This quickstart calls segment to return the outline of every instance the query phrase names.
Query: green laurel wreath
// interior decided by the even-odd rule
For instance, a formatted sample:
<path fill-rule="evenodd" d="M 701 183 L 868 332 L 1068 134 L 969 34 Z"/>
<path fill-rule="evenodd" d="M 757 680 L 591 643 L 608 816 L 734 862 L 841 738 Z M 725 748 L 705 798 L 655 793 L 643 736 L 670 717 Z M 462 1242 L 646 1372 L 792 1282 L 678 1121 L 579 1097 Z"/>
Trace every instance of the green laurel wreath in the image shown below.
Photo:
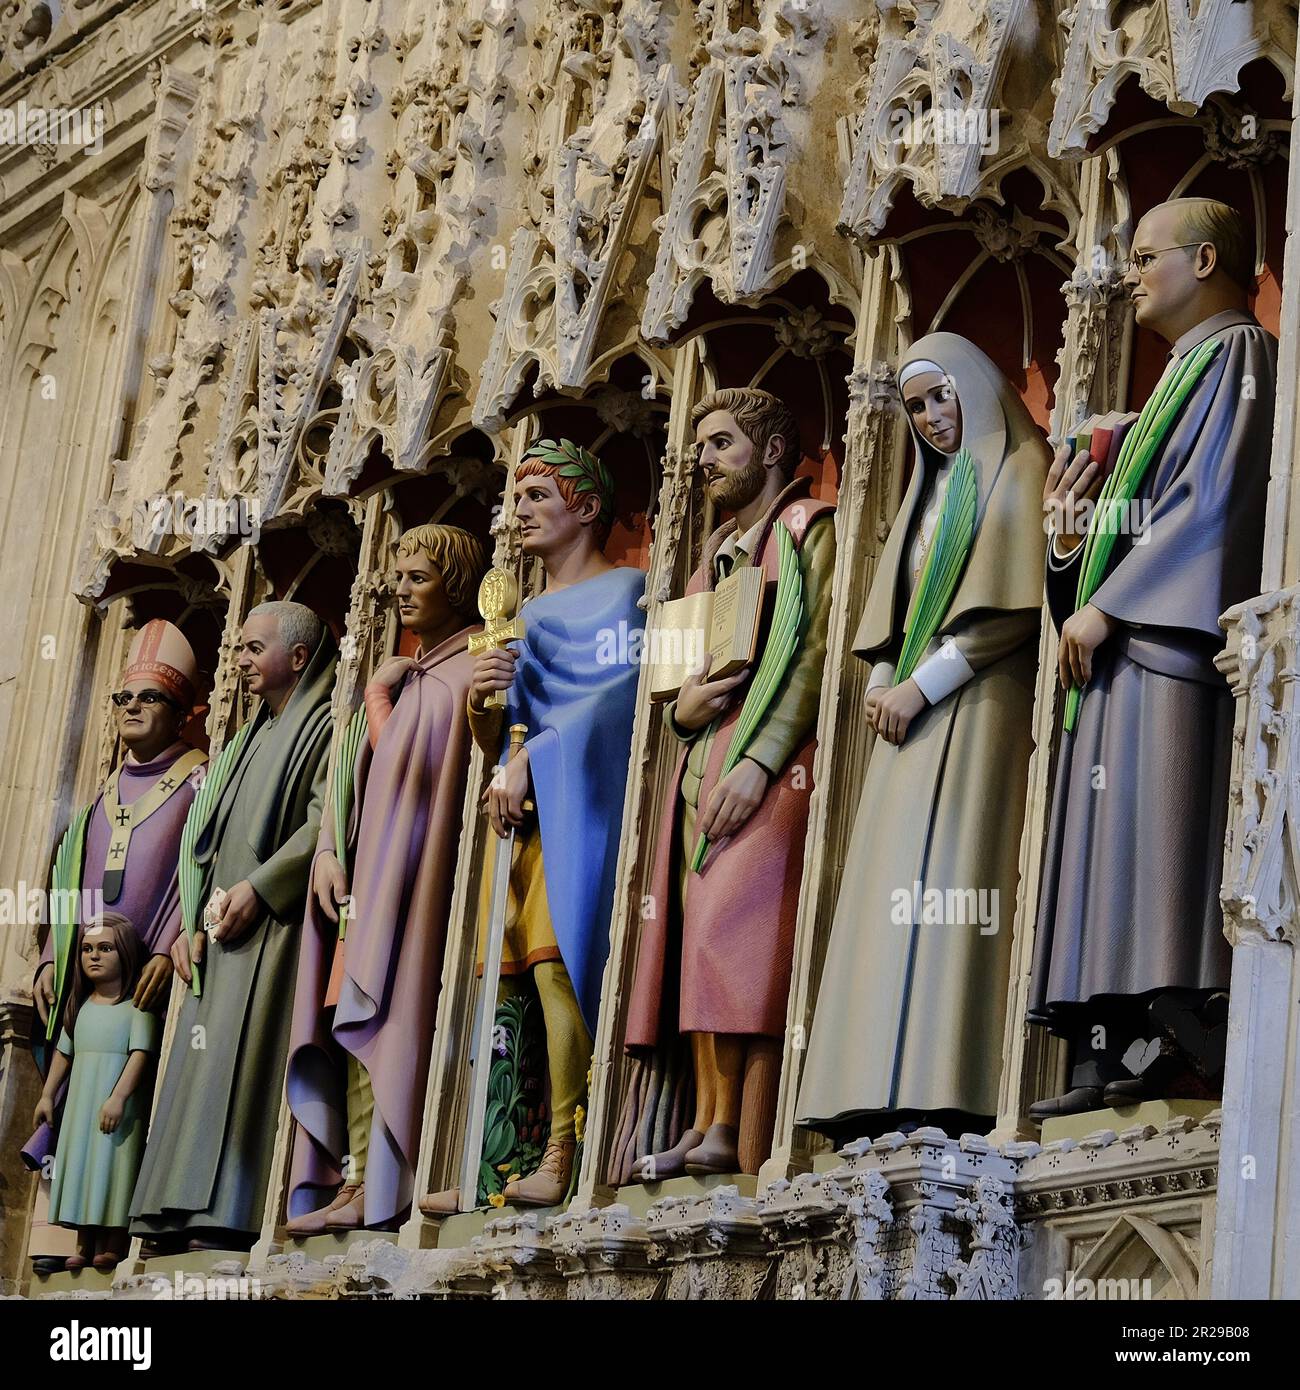
<path fill-rule="evenodd" d="M 537 458 L 549 466 L 558 468 L 560 477 L 573 479 L 578 493 L 595 492 L 601 504 L 600 521 L 602 525 L 611 525 L 614 518 L 614 483 L 609 471 L 598 458 L 583 447 L 567 439 L 554 440 L 542 439 L 530 446 L 524 455 L 524 459 Z"/>

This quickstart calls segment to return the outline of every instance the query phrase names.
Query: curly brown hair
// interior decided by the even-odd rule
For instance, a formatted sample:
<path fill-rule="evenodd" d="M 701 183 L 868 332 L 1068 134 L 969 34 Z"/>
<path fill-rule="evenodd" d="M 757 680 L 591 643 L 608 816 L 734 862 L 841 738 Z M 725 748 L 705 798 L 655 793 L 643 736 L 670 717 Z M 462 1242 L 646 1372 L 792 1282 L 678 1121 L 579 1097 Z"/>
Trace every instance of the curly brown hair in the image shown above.
<path fill-rule="evenodd" d="M 798 421 L 794 414 L 784 402 L 769 392 L 756 388 L 722 388 L 708 394 L 693 407 L 691 414 L 692 429 L 696 429 L 706 416 L 715 411 L 725 411 L 731 414 L 740 430 L 752 444 L 755 459 L 762 459 L 769 441 L 779 435 L 785 445 L 778 465 L 787 478 L 792 476 L 802 459 Z"/>

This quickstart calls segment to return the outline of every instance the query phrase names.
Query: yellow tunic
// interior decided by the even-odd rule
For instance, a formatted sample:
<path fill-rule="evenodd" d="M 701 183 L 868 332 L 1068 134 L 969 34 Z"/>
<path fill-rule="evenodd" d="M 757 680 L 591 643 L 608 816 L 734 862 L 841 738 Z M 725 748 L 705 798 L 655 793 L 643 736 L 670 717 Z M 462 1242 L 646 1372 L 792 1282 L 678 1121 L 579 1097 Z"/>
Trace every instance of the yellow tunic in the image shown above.
<path fill-rule="evenodd" d="M 549 912 L 543 868 L 541 839 L 535 818 L 517 833 L 510 870 L 502 967 L 502 975 L 523 973 L 542 961 L 561 959 Z M 478 950 L 477 969 L 481 972 L 490 912 L 493 872 L 499 839 L 490 833 L 484 871 L 480 877 Z M 479 711 L 469 705 L 469 717 L 474 739 L 485 750 L 500 751 L 504 714 L 500 711 Z"/>

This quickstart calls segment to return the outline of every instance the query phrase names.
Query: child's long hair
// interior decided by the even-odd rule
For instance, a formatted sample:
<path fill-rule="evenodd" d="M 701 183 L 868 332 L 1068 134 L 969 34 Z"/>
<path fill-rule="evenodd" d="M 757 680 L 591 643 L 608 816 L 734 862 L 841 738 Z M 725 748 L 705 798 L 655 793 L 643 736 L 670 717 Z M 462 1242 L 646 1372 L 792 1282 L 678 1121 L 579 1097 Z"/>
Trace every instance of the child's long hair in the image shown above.
<path fill-rule="evenodd" d="M 81 1005 L 92 993 L 93 987 L 81 968 L 81 950 L 85 935 L 100 928 L 110 932 L 114 939 L 121 968 L 120 992 L 115 1002 L 121 1002 L 133 994 L 145 962 L 145 947 L 129 919 L 117 912 L 105 911 L 78 925 L 75 946 L 75 970 L 62 1026 L 70 1039 L 73 1035 L 75 1021 Z"/>

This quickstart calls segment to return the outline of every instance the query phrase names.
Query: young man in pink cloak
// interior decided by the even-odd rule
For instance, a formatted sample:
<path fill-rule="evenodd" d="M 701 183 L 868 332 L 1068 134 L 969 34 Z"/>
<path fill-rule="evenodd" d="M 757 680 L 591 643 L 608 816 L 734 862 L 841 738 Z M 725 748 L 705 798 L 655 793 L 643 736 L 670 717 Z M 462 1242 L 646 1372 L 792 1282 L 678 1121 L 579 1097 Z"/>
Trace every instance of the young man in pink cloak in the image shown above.
<path fill-rule="evenodd" d="M 290 1234 L 304 1236 L 328 1230 L 392 1227 L 410 1208 L 471 741 L 464 713 L 474 663 L 468 649 L 478 585 L 487 564 L 483 545 L 469 532 L 443 524 L 409 530 L 398 540 L 396 597 L 401 625 L 420 639 L 416 657 L 393 657 L 378 667 L 363 696 L 367 731 L 351 769 L 356 794 L 347 838 L 353 870 L 350 881 L 335 841 L 334 816 L 325 814 L 313 870 L 296 987 L 286 1094 L 296 1125 L 288 1204 Z M 343 940 L 337 926 L 343 903 L 348 907 Z"/>

